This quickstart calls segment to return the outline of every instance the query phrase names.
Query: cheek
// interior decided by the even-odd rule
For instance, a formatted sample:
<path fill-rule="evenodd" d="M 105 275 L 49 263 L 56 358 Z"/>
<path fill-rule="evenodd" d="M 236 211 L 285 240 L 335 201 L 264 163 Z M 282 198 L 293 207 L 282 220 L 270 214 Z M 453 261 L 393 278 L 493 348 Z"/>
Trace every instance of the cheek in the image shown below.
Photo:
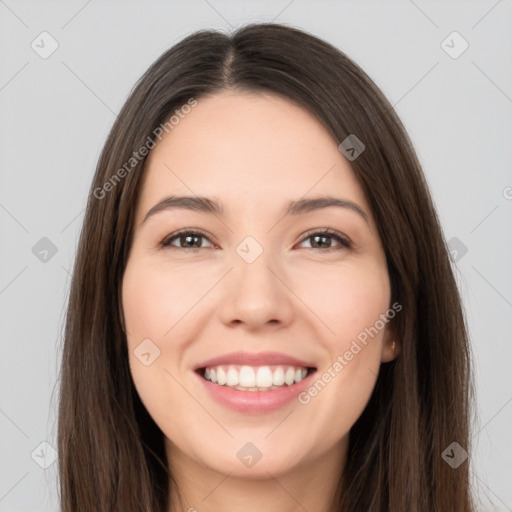
<path fill-rule="evenodd" d="M 325 415 L 318 412 L 319 421 L 336 422 L 340 431 L 348 431 L 363 410 L 373 390 L 380 367 L 384 335 L 387 327 L 386 314 L 390 306 L 390 286 L 388 274 L 384 265 L 357 265 L 347 266 L 337 272 L 315 273 L 315 287 L 311 283 L 307 292 L 305 287 L 299 293 L 301 297 L 308 297 L 307 304 L 322 321 L 322 326 L 317 339 L 327 355 L 312 386 L 305 391 L 300 402 L 322 410 Z"/>
<path fill-rule="evenodd" d="M 341 266 L 335 270 L 331 267 L 319 268 L 313 273 L 314 279 L 299 278 L 296 283 L 297 295 L 304 298 L 306 303 L 310 310 L 323 324 L 324 328 L 319 339 L 327 343 L 326 348 L 330 347 L 329 352 L 349 349 L 346 343 L 359 336 L 364 339 L 365 334 L 378 322 L 377 326 L 379 331 L 384 331 L 382 324 L 379 320 L 381 314 L 385 314 L 389 307 L 391 297 L 389 279 L 386 267 L 382 264 L 369 265 L 362 262 Z"/>
<path fill-rule="evenodd" d="M 171 283 L 165 272 L 158 272 L 154 265 L 147 264 L 135 254 L 129 261 L 123 277 L 122 300 L 130 360 L 134 376 L 138 374 L 141 365 L 137 358 L 139 353 L 150 353 L 144 362 L 155 361 L 150 364 L 153 369 L 161 365 L 167 351 L 162 341 L 166 332 L 170 330 L 175 322 L 173 312 L 180 303 L 178 299 L 179 289 L 176 282 Z"/>
<path fill-rule="evenodd" d="M 182 286 L 184 278 L 182 273 L 165 271 L 160 265 L 146 261 L 136 253 L 128 262 L 123 278 L 122 299 L 131 374 L 140 398 L 148 411 L 158 425 L 170 425 L 174 422 L 170 411 L 185 407 L 186 397 L 178 383 L 180 378 L 177 366 L 181 360 L 186 346 L 179 341 L 186 338 L 181 330 L 187 322 L 179 323 L 190 308 L 189 304 L 193 294 L 191 288 Z M 189 301 L 186 294 L 191 296 Z"/>
<path fill-rule="evenodd" d="M 199 273 L 187 271 L 186 273 L 174 268 L 170 269 L 161 264 L 139 262 L 135 260 L 127 266 L 123 280 L 123 308 L 127 331 L 132 335 L 128 342 L 135 342 L 137 337 L 145 337 L 157 340 L 161 340 L 169 335 L 174 328 L 206 291 L 204 278 L 200 278 Z"/>

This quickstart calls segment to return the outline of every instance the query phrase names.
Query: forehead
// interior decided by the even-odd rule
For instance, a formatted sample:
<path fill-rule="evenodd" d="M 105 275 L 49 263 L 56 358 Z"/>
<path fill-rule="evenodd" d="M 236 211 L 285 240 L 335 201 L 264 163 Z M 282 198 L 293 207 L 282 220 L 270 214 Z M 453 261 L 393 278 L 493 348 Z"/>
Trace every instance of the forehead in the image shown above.
<path fill-rule="evenodd" d="M 315 117 L 298 105 L 277 95 L 233 92 L 224 92 L 198 99 L 196 105 L 180 117 L 179 121 L 152 149 L 146 163 L 138 218 L 156 202 L 169 194 L 203 195 L 219 197 L 229 214 L 229 208 L 249 210 L 253 213 L 264 209 L 280 208 L 282 203 L 309 195 L 332 195 L 358 202 L 363 207 L 368 208 L 363 192 L 348 162 L 339 151 L 338 143 Z"/>

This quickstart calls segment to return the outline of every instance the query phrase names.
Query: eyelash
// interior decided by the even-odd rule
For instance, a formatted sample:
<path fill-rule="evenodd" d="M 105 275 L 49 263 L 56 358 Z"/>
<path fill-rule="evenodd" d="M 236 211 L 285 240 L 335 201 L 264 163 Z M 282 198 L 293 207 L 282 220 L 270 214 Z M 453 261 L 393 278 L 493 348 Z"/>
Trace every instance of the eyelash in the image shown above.
<path fill-rule="evenodd" d="M 340 246 L 323 249 L 318 249 L 322 252 L 329 252 L 346 249 L 350 249 L 352 246 L 351 242 L 337 231 L 330 229 L 323 230 L 310 232 L 305 235 L 300 242 L 301 243 L 311 238 L 315 235 L 327 236 L 334 239 L 339 242 Z M 166 237 L 159 245 L 163 248 L 179 249 L 185 251 L 197 252 L 201 249 L 205 249 L 205 247 L 178 247 L 171 245 L 171 242 L 177 238 L 184 235 L 191 235 L 209 239 L 203 232 L 192 230 L 181 230 Z M 317 249 L 319 248 L 309 247 L 308 249 Z"/>

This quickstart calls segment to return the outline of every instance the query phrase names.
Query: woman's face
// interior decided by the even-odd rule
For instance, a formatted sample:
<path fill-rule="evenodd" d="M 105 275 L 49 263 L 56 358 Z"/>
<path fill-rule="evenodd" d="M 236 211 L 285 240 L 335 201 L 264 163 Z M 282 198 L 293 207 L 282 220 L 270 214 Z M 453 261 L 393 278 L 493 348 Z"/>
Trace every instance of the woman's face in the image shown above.
<path fill-rule="evenodd" d="M 132 377 L 143 404 L 164 434 L 171 467 L 195 467 L 216 472 L 258 478 L 304 469 L 316 464 L 341 470 L 350 429 L 362 412 L 372 392 L 381 362 L 393 358 L 387 312 L 390 308 L 390 286 L 385 256 L 368 202 L 350 166 L 327 131 L 312 115 L 289 101 L 273 95 L 225 92 L 201 99 L 150 152 L 136 214 L 133 243 L 124 276 L 122 297 Z M 340 201 L 341 206 L 327 206 L 309 201 L 329 197 Z M 190 197 L 173 204 L 169 198 Z M 213 201 L 222 209 L 214 212 Z"/>

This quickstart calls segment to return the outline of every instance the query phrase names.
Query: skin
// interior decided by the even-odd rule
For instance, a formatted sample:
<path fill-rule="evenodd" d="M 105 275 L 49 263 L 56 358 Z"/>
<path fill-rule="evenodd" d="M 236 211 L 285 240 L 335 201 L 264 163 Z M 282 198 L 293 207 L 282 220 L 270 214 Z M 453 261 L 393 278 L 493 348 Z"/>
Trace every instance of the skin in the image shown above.
<path fill-rule="evenodd" d="M 231 351 L 279 351 L 310 362 L 318 368 L 318 377 L 349 349 L 353 340 L 390 308 L 390 285 L 384 252 L 368 202 L 349 164 L 333 139 L 317 119 L 297 105 L 275 95 L 226 91 L 198 100 L 198 104 L 150 151 L 135 219 L 134 238 L 123 280 L 123 309 L 133 380 L 143 403 L 164 434 L 170 468 L 182 491 L 183 501 L 180 510 L 259 512 L 263 510 L 296 511 L 299 505 L 310 511 L 335 511 L 332 499 L 345 462 L 349 431 L 365 407 L 372 392 L 381 362 L 394 358 L 389 323 L 306 405 L 294 401 L 276 411 L 254 415 L 238 413 L 219 404 L 206 392 L 192 369 L 196 364 Z M 222 216 L 179 209 L 162 210 L 143 221 L 148 210 L 169 195 L 195 195 L 219 198 L 225 210 Z M 284 206 L 291 200 L 327 195 L 353 201 L 367 213 L 369 222 L 349 208 L 332 207 L 283 218 Z M 205 232 L 206 237 L 195 240 L 202 247 L 192 252 L 184 239 L 177 236 L 170 247 L 160 247 L 160 242 L 184 227 Z M 248 235 L 262 247 L 263 253 L 249 265 L 235 250 Z M 135 348 L 147 338 L 160 349 L 160 355 L 147 367 L 134 355 Z M 249 441 L 263 453 L 261 459 L 250 469 L 240 462 L 236 453 Z M 352 240 L 352 248 L 343 247 L 336 239 L 328 237 L 316 247 L 311 235 L 327 227 Z"/>

